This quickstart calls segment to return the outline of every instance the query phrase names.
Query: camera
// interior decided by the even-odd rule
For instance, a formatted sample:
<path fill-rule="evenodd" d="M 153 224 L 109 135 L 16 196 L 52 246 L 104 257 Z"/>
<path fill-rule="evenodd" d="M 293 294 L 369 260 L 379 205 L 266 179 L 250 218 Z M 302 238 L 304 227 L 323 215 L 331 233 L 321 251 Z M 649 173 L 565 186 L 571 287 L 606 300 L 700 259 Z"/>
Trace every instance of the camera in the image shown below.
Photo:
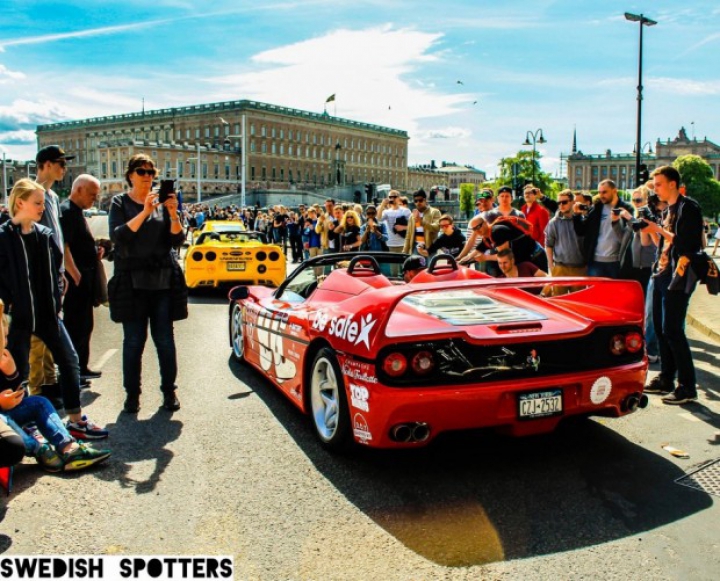
<path fill-rule="evenodd" d="M 583 211 L 588 211 L 590 208 L 591 207 L 587 204 L 579 204 L 579 209 Z"/>
<path fill-rule="evenodd" d="M 612 211 L 612 213 L 616 215 L 620 215 L 622 213 L 623 209 L 621 208 L 613 208 Z"/>
<path fill-rule="evenodd" d="M 170 194 L 174 192 L 175 189 L 174 180 L 161 180 L 160 185 L 158 201 L 161 204 L 165 203 L 168 199 Z"/>
<path fill-rule="evenodd" d="M 646 222 L 642 220 L 632 220 L 630 223 L 632 228 L 634 232 L 637 232 L 649 226 L 650 225 Z"/>

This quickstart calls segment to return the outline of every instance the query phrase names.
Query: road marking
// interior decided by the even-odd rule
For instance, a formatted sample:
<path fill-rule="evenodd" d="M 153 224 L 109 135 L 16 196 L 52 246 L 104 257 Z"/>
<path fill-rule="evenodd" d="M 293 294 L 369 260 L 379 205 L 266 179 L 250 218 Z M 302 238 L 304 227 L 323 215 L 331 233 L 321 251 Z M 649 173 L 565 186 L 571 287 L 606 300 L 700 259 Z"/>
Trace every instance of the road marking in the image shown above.
<path fill-rule="evenodd" d="M 97 360 L 93 368 L 97 370 L 101 370 L 105 364 L 114 354 L 118 352 L 118 349 L 109 349 Z"/>
<path fill-rule="evenodd" d="M 720 393 L 710 388 L 705 388 L 707 392 L 718 398 L 720 398 Z"/>

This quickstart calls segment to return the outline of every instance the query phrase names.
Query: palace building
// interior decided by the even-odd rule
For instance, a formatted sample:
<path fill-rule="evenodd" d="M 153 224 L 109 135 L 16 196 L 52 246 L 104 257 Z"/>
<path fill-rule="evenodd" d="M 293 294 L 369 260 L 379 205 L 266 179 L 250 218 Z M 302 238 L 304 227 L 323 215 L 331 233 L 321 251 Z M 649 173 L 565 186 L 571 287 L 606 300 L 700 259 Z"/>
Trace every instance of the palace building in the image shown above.
<path fill-rule="evenodd" d="M 90 173 L 101 181 L 104 198 L 126 189 L 124 174 L 129 158 L 138 153 L 146 153 L 154 159 L 162 177 L 176 179 L 187 201 L 197 200 L 198 184 L 203 195 L 240 192 L 244 172 L 246 191 L 280 189 L 310 189 L 368 183 L 389 183 L 400 189 L 408 188 L 408 134 L 404 131 L 346 119 L 248 100 L 239 100 L 117 115 L 42 125 L 37 127 L 38 147 L 57 143 L 69 154 L 77 157 L 69 163 L 65 180 L 57 189 L 68 189 L 74 177 L 82 173 Z"/>
<path fill-rule="evenodd" d="M 600 181 L 611 178 L 620 189 L 635 189 L 635 169 L 636 157 L 635 153 L 612 153 L 609 149 L 603 154 L 584 154 L 577 149 L 576 135 L 574 136 L 571 154 L 567 158 L 567 171 L 569 188 L 581 190 L 596 190 Z M 643 148 L 641 163 L 646 165 L 649 172 L 658 167 L 672 164 L 679 156 L 691 154 L 704 158 L 712 168 L 715 178 L 720 180 L 720 146 L 705 138 L 701 141 L 689 138 L 684 128 L 681 128 L 676 137 L 666 141 L 656 140 L 654 152 L 650 146 L 647 151 Z"/>

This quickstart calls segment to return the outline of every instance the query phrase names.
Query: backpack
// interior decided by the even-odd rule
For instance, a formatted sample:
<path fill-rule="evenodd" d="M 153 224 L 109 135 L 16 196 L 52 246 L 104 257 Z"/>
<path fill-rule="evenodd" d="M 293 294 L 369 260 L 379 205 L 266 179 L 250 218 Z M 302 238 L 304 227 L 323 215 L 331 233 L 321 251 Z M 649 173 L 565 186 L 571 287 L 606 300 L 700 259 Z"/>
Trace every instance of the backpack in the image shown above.
<path fill-rule="evenodd" d="M 500 216 L 489 226 L 493 227 L 499 225 L 504 225 L 509 227 L 514 230 L 518 231 L 518 238 L 522 235 L 524 235 L 532 237 L 533 229 L 533 225 L 526 218 L 515 216 Z"/>

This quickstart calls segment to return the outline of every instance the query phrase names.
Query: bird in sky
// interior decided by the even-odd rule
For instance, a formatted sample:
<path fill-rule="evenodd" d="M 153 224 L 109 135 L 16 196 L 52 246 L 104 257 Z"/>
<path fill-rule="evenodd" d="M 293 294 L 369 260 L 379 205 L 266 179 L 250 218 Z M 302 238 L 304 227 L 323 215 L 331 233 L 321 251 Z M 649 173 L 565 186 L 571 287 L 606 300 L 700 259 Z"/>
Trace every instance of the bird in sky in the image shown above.
<path fill-rule="evenodd" d="M 459 80 L 458 79 L 457 84 L 464 85 L 463 81 Z"/>

